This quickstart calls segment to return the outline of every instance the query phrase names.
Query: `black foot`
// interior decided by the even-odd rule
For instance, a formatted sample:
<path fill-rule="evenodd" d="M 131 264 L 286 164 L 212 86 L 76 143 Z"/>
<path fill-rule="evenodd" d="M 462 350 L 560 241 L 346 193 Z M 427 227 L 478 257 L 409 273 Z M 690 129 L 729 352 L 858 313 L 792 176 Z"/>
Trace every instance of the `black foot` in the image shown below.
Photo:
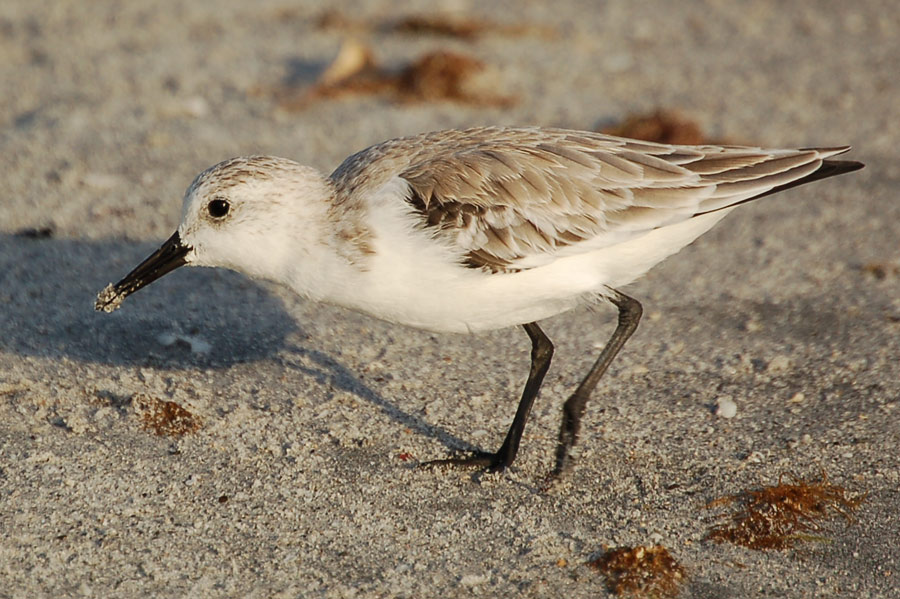
<path fill-rule="evenodd" d="M 442 467 L 444 466 L 481 469 L 487 472 L 503 472 L 508 466 L 505 459 L 498 453 L 476 452 L 466 457 L 432 460 L 422 463 L 419 467 L 426 468 Z"/>
<path fill-rule="evenodd" d="M 556 484 L 560 480 L 562 475 L 566 470 L 565 465 L 561 466 L 557 465 L 552 471 L 546 474 L 538 486 L 538 490 L 541 492 L 546 492 Z"/>

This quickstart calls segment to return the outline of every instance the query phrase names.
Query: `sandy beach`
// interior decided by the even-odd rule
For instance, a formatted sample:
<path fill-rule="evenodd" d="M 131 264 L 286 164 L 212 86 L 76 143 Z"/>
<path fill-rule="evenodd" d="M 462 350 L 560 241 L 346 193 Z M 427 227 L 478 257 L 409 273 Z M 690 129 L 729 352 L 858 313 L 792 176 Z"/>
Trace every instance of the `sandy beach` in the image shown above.
<path fill-rule="evenodd" d="M 900 76 L 900 12 L 891 0 L 794 2 L 748 1 L 495 3 L 407 1 L 145 3 L 8 0 L 0 12 L 0 598 L 81 597 L 615 597 L 610 575 L 589 564 L 614 548 L 662 545 L 681 567 L 680 597 L 900 597 L 900 196 Z M 562 405 L 616 326 L 614 308 L 580 309 L 542 323 L 557 350 L 513 468 L 503 474 L 416 468 L 417 463 L 469 449 L 495 450 L 506 432 L 527 373 L 530 343 L 520 328 L 467 336 L 414 331 L 295 296 L 285 288 L 221 270 L 181 269 L 131 297 L 112 315 L 93 311 L 94 297 L 159 246 L 178 225 L 184 191 L 198 171 L 231 156 L 263 153 L 287 157 L 329 172 L 351 153 L 385 139 L 436 129 L 482 125 L 535 125 L 597 130 L 658 110 L 673 111 L 713 142 L 782 147 L 853 145 L 846 158 L 866 163 L 866 169 L 743 205 L 699 240 L 627 288 L 644 305 L 644 319 L 588 403 L 573 470 L 547 491 L 540 484 L 551 467 Z M 815 481 L 838 494 L 817 504 L 824 512 L 785 548 L 759 549 L 708 537 L 742 500 L 711 502 L 780 483 Z M 350 69 L 359 77 L 339 90 L 330 84 Z M 352 64 L 334 66 L 343 46 Z M 440 59 L 439 75 L 421 70 Z"/>

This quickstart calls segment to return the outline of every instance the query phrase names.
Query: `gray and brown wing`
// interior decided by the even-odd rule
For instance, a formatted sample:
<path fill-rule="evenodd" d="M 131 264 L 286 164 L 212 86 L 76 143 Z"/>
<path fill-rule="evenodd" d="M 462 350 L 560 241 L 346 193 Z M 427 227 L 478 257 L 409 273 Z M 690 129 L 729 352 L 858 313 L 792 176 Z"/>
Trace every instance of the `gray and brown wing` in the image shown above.
<path fill-rule="evenodd" d="M 657 228 L 721 209 L 795 185 L 860 168 L 859 163 L 824 160 L 830 156 L 847 151 L 848 147 L 787 150 L 771 150 L 734 146 L 673 146 L 623 139 L 598 134 L 546 129 L 480 129 L 454 133 L 448 141 L 439 133 L 419 137 L 420 149 L 399 175 L 411 186 L 410 203 L 421 216 L 422 224 L 460 249 L 468 265 L 497 272 L 535 267 L 561 257 L 612 245 Z"/>

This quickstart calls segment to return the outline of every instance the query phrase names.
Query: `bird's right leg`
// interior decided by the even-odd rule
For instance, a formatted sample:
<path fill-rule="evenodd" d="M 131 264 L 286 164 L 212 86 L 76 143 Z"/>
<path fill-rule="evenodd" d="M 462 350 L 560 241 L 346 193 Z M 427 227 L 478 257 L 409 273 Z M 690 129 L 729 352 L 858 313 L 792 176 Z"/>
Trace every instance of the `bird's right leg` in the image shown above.
<path fill-rule="evenodd" d="M 563 473 L 569 462 L 569 451 L 576 442 L 586 404 L 598 382 L 624 344 L 636 329 L 642 314 L 642 307 L 639 301 L 612 289 L 613 294 L 609 299 L 619 310 L 617 328 L 586 376 L 572 395 L 563 405 L 563 417 L 556 454 L 556 465 L 550 476 L 554 478 Z"/>

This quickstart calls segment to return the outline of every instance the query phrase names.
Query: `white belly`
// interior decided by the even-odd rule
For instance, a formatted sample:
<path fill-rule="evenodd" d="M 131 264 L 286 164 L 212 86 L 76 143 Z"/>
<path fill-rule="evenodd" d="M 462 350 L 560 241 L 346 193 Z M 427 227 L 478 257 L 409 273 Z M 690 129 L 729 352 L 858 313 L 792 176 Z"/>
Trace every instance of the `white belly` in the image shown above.
<path fill-rule="evenodd" d="M 608 293 L 608 288 L 618 288 L 635 280 L 660 261 L 680 250 L 723 218 L 729 210 L 723 210 L 652 231 L 623 243 L 582 254 L 560 258 L 547 265 L 515 273 L 490 273 L 466 267 L 454 262 L 451 253 L 423 235 L 412 237 L 406 235 L 379 239 L 371 264 L 360 279 L 357 273 L 354 284 L 321 299 L 363 312 L 387 321 L 436 332 L 469 332 L 496 329 L 540 320 L 572 309 L 591 295 Z"/>

